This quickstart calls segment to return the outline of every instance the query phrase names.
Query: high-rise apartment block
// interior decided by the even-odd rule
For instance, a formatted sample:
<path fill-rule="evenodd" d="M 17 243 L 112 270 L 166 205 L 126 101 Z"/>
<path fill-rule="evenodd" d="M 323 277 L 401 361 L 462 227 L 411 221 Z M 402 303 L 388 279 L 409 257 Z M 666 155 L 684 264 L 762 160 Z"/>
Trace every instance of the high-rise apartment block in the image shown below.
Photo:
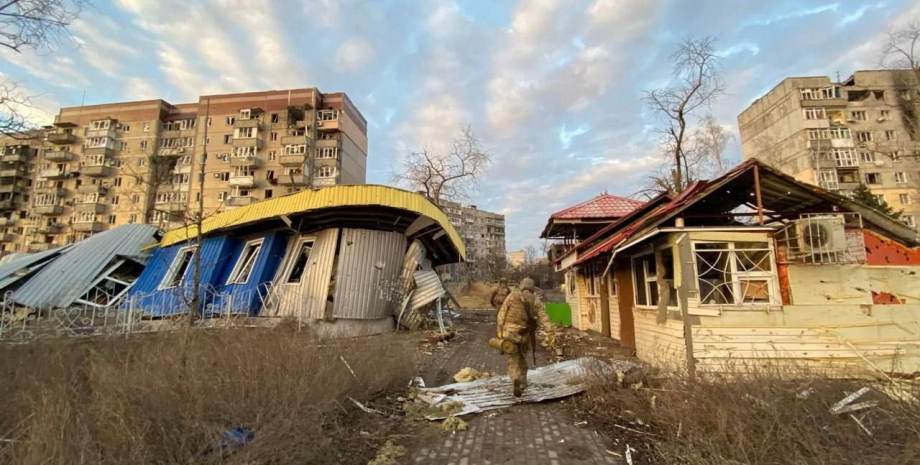
<path fill-rule="evenodd" d="M 786 79 L 738 116 L 743 159 L 757 158 L 796 178 L 848 196 L 859 184 L 863 184 L 896 211 L 902 211 L 902 221 L 916 228 L 920 220 L 920 162 L 918 148 L 920 137 L 920 97 L 916 76 L 909 71 L 893 70 L 859 71 L 843 82 L 833 82 L 827 77 L 792 77 Z"/>
<path fill-rule="evenodd" d="M 489 278 L 504 270 L 497 269 L 504 267 L 506 254 L 505 231 L 505 220 L 504 215 L 489 212 L 479 209 L 474 205 L 463 205 L 457 202 L 441 201 L 440 206 L 456 229 L 464 242 L 467 254 L 467 261 L 478 277 Z"/>
<path fill-rule="evenodd" d="M 165 228 L 187 224 L 198 211 L 201 198 L 205 215 L 309 188 L 345 184 L 363 184 L 366 180 L 367 132 L 365 119 L 344 93 L 321 93 L 315 87 L 289 90 L 201 96 L 197 103 L 171 104 L 162 100 L 154 100 L 62 108 L 51 128 L 31 140 L 5 139 L 0 142 L 0 222 L 5 225 L 2 251 L 38 251 L 78 241 L 93 233 L 128 223 L 149 223 Z"/>

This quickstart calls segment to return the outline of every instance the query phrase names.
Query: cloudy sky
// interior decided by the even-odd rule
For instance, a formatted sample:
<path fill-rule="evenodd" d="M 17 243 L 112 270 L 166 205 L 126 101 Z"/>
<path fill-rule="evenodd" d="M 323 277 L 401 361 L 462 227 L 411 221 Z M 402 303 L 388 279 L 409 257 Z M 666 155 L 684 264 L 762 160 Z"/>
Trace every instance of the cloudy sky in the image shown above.
<path fill-rule="evenodd" d="M 471 203 L 506 214 L 509 251 L 534 243 L 549 214 L 603 192 L 627 196 L 634 194 L 659 162 L 651 118 L 640 103 L 643 90 L 667 85 L 670 71 L 668 56 L 685 36 L 717 36 L 729 93 L 710 110 L 735 135 L 737 113 L 788 75 L 847 75 L 855 70 L 878 67 L 878 45 L 887 29 L 920 17 L 920 1 L 890 0 L 879 2 L 839 1 L 513 0 L 378 0 L 238 1 L 226 0 L 99 0 L 72 28 L 73 42 L 62 43 L 55 52 L 39 54 L 0 51 L 0 73 L 39 94 L 35 118 L 46 118 L 60 107 L 160 97 L 173 103 L 196 101 L 199 94 L 316 86 L 323 92 L 346 91 L 369 122 L 368 183 L 388 183 L 393 168 L 408 149 L 446 141 L 464 124 L 472 124 L 495 158 L 484 183 L 471 195 Z M 737 136 L 731 147 L 731 157 L 740 160 Z"/>

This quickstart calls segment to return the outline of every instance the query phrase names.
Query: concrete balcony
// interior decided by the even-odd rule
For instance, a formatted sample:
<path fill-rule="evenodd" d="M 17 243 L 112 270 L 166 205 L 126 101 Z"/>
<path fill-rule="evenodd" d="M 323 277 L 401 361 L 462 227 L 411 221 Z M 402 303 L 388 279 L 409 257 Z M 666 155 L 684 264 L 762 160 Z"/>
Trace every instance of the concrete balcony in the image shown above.
<path fill-rule="evenodd" d="M 11 242 L 15 240 L 16 238 L 17 237 L 12 234 L 8 233 L 4 233 L 0 234 L 0 242 L 5 243 Z"/>
<path fill-rule="evenodd" d="M 12 217 L 13 218 L 0 217 L 0 227 L 8 227 L 13 226 L 18 222 L 18 218 Z"/>
<path fill-rule="evenodd" d="M 72 144 L 76 142 L 76 137 L 74 134 L 60 133 L 53 133 L 47 135 L 47 141 L 53 144 L 57 144 L 62 145 Z"/>
<path fill-rule="evenodd" d="M 284 166 L 303 166 L 307 159 L 307 154 L 297 154 L 295 155 L 281 155 L 279 159 L 279 163 Z"/>
<path fill-rule="evenodd" d="M 261 121 L 257 119 L 253 118 L 247 119 L 239 119 L 239 118 L 234 121 L 233 128 L 254 128 L 261 129 L 262 125 Z"/>
<path fill-rule="evenodd" d="M 0 168 L 0 177 L 8 177 L 6 178 L 15 177 L 22 177 L 26 176 L 27 172 L 20 167 L 16 167 L 12 168 Z"/>
<path fill-rule="evenodd" d="M 49 243 L 33 242 L 29 244 L 26 247 L 29 252 L 43 252 L 51 249 L 57 247 L 56 245 Z"/>
<path fill-rule="evenodd" d="M 325 177 L 321 178 L 315 178 L 313 181 L 313 187 L 327 187 L 336 185 L 337 177 Z"/>
<path fill-rule="evenodd" d="M 67 151 L 50 151 L 44 153 L 44 160 L 51 162 L 68 162 L 74 160 L 74 153 Z"/>
<path fill-rule="evenodd" d="M 277 176 L 277 184 L 284 186 L 306 186 L 308 183 L 308 179 L 306 175 L 302 174 L 282 174 Z"/>
<path fill-rule="evenodd" d="M 237 187 L 253 187 L 255 184 L 254 176 L 250 175 L 246 176 L 233 176 L 231 175 L 229 179 L 229 185 Z"/>
<path fill-rule="evenodd" d="M 59 198 L 67 197 L 68 189 L 61 187 L 51 186 L 49 187 L 35 188 L 35 194 L 52 194 Z"/>
<path fill-rule="evenodd" d="M 103 228 L 103 222 L 93 221 L 95 222 L 75 222 L 72 227 L 75 232 L 100 232 Z"/>
<path fill-rule="evenodd" d="M 7 163 L 23 163 L 28 161 L 28 156 L 20 153 L 14 154 L 7 154 L 0 157 L 0 162 Z"/>
<path fill-rule="evenodd" d="M 69 173 L 65 170 L 54 168 L 43 170 L 39 173 L 39 177 L 49 180 L 64 179 L 69 177 Z"/>
<path fill-rule="evenodd" d="M 192 165 L 190 164 L 180 164 L 175 167 L 174 172 L 178 174 L 190 174 L 192 170 Z"/>
<path fill-rule="evenodd" d="M 341 113 L 335 110 L 321 110 L 317 112 L 316 128 L 320 131 L 339 131 L 339 122 L 341 115 Z"/>
<path fill-rule="evenodd" d="M 64 213 L 64 207 L 60 205 L 43 205 L 41 206 L 35 206 L 33 209 L 34 213 L 45 216 L 58 216 Z"/>
<path fill-rule="evenodd" d="M 15 194 L 24 192 L 26 189 L 25 187 L 11 183 L 6 184 L 0 184 L 0 193 L 6 193 Z M 36 189 L 37 193 L 40 190 Z"/>
<path fill-rule="evenodd" d="M 112 175 L 113 170 L 111 166 L 103 165 L 93 165 L 89 166 L 83 166 L 82 172 L 84 175 L 98 177 L 106 177 Z"/>
<path fill-rule="evenodd" d="M 854 139 L 831 139 L 831 146 L 834 148 L 854 148 L 856 145 Z"/>
<path fill-rule="evenodd" d="M 80 212 L 87 212 L 102 213 L 106 211 L 106 204 L 98 202 L 89 202 L 85 203 L 77 203 L 75 206 L 75 211 Z"/>
<path fill-rule="evenodd" d="M 107 147 L 86 147 L 84 150 L 84 155 L 89 156 L 99 155 L 103 155 L 106 157 L 110 157 L 114 156 L 114 149 Z"/>
<path fill-rule="evenodd" d="M 310 145 L 311 140 L 304 134 L 301 135 L 285 135 L 280 138 L 280 143 L 283 145 L 299 145 L 303 144 Z"/>
<path fill-rule="evenodd" d="M 334 139 L 317 139 L 315 142 L 315 146 L 317 149 L 324 148 L 341 148 L 342 144 L 340 138 L 336 138 Z"/>
<path fill-rule="evenodd" d="M 172 202 L 159 202 L 155 204 L 155 209 L 160 211 L 173 212 L 182 212 L 188 210 L 188 204 L 185 202 L 174 201 Z"/>
<path fill-rule="evenodd" d="M 234 138 L 232 142 L 233 147 L 254 147 L 257 149 L 261 149 L 263 145 L 262 139 L 253 137 L 254 138 Z"/>
<path fill-rule="evenodd" d="M 109 139 L 116 139 L 116 131 L 111 127 L 107 129 L 98 129 L 94 130 L 92 129 L 88 129 L 85 134 L 84 138 L 90 138 L 105 137 Z"/>
<path fill-rule="evenodd" d="M 77 192 L 82 194 L 91 193 L 104 193 L 107 191 L 106 187 L 99 184 L 82 184 L 77 188 Z"/>
<path fill-rule="evenodd" d="M 801 100 L 801 107 L 845 107 L 847 104 L 847 98 L 823 98 L 821 99 L 805 100 Z"/>
<path fill-rule="evenodd" d="M 0 200 L 0 210 L 15 210 L 19 208 L 20 203 L 18 200 L 10 199 L 5 200 Z"/>
<path fill-rule="evenodd" d="M 61 233 L 63 229 L 63 225 L 58 223 L 51 224 L 39 225 L 33 228 L 35 233 L 42 234 L 57 234 Z"/>
<path fill-rule="evenodd" d="M 255 167 L 260 165 L 261 161 L 260 159 L 254 156 L 235 156 L 231 155 L 229 160 L 231 166 L 239 166 L 241 167 L 246 166 Z"/>
<path fill-rule="evenodd" d="M 235 197 L 229 197 L 227 200 L 227 205 L 235 207 L 246 206 L 256 202 L 258 200 L 250 196 L 237 196 Z"/>

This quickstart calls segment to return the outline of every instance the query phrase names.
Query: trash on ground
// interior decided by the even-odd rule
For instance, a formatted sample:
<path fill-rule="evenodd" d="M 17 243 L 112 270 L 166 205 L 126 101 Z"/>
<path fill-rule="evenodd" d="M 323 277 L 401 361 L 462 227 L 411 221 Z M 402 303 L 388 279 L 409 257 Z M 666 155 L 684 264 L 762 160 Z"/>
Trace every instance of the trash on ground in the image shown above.
<path fill-rule="evenodd" d="M 368 462 L 368 465 L 396 465 L 399 458 L 403 457 L 406 453 L 405 447 L 399 445 L 395 445 L 391 440 L 388 440 L 378 449 L 376 457 L 372 460 Z"/>
<path fill-rule="evenodd" d="M 248 428 L 239 427 L 227 430 L 222 433 L 216 444 L 203 451 L 201 455 L 205 457 L 213 456 L 215 454 L 219 454 L 223 456 L 228 455 L 245 446 L 252 442 L 255 436 L 254 431 Z"/>
<path fill-rule="evenodd" d="M 833 406 L 829 409 L 830 413 L 836 415 L 842 413 L 844 408 L 854 402 L 862 396 L 870 391 L 870 388 L 864 387 L 846 396 Z"/>
<path fill-rule="evenodd" d="M 440 428 L 442 431 L 449 432 L 466 431 L 468 428 L 468 424 L 463 420 L 453 415 L 450 415 L 441 423 Z"/>
<path fill-rule="evenodd" d="M 493 377 L 429 388 L 420 388 L 414 402 L 420 402 L 431 408 L 424 409 L 424 417 L 430 420 L 444 420 L 451 414 L 438 411 L 441 405 L 460 406 L 459 410 L 452 412 L 452 416 L 459 416 L 512 406 L 516 404 L 541 402 L 547 400 L 563 398 L 585 391 L 583 379 L 586 368 L 627 372 L 637 367 L 635 363 L 624 361 L 603 361 L 593 358 L 581 358 L 539 367 L 528 372 L 528 385 L 521 397 L 513 397 L 511 381 L 507 375 Z"/>
<path fill-rule="evenodd" d="M 367 413 L 373 413 L 377 414 L 384 415 L 383 412 L 370 408 L 366 406 L 360 402 L 351 397 L 347 398 L 363 411 Z"/>
<path fill-rule="evenodd" d="M 466 367 L 457 372 L 453 377 L 456 382 L 468 382 L 475 381 L 481 379 L 491 378 L 497 375 L 495 373 L 487 372 L 481 372 L 470 367 Z"/>

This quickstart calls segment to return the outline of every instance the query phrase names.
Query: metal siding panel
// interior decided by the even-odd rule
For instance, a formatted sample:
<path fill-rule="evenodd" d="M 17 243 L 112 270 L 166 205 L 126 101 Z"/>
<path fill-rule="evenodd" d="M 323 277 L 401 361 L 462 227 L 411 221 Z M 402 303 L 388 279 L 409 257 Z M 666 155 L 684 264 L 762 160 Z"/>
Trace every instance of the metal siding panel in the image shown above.
<path fill-rule="evenodd" d="M 235 260 L 226 260 L 224 266 L 226 276 L 222 276 L 223 280 L 218 282 L 217 289 L 221 292 L 227 292 L 233 297 L 234 313 L 247 313 L 253 315 L 258 314 L 261 309 L 261 297 L 265 295 L 267 287 L 275 273 L 284 251 L 286 243 L 286 237 L 280 232 L 273 232 L 263 236 L 263 242 L 247 283 L 229 285 L 225 284 L 243 249 L 247 241 L 240 240 L 233 256 Z"/>
<path fill-rule="evenodd" d="M 138 255 L 140 250 L 155 240 L 156 227 L 136 224 L 123 226 L 94 235 L 72 246 L 46 266 L 14 292 L 13 299 L 22 306 L 37 308 L 67 307 L 83 294 L 116 255 Z"/>
<path fill-rule="evenodd" d="M 206 234 L 224 228 L 246 224 L 290 214 L 312 210 L 350 206 L 383 206 L 407 210 L 430 218 L 437 222 L 448 235 L 454 247 L 462 258 L 466 258 L 464 244 L 442 210 L 422 195 L 385 186 L 369 185 L 348 185 L 306 190 L 295 194 L 274 198 L 243 207 L 220 213 L 204 220 L 203 229 Z M 172 229 L 164 235 L 160 245 L 166 246 L 185 241 L 197 234 L 196 227 Z"/>
<path fill-rule="evenodd" d="M 339 231 L 336 227 L 316 232 L 316 241 L 304 274 L 300 298 L 302 299 L 304 316 L 316 319 L 322 319 L 324 315 L 336 246 Z"/>
<path fill-rule="evenodd" d="M 401 233 L 359 229 L 343 229 L 335 295 L 334 318 L 379 319 L 390 316 L 398 298 L 398 283 L 406 248 L 406 237 Z"/>
<path fill-rule="evenodd" d="M 432 271 L 421 270 L 414 272 L 415 288 L 408 304 L 408 309 L 414 311 L 424 306 L 442 296 L 447 294 L 436 272 Z"/>

